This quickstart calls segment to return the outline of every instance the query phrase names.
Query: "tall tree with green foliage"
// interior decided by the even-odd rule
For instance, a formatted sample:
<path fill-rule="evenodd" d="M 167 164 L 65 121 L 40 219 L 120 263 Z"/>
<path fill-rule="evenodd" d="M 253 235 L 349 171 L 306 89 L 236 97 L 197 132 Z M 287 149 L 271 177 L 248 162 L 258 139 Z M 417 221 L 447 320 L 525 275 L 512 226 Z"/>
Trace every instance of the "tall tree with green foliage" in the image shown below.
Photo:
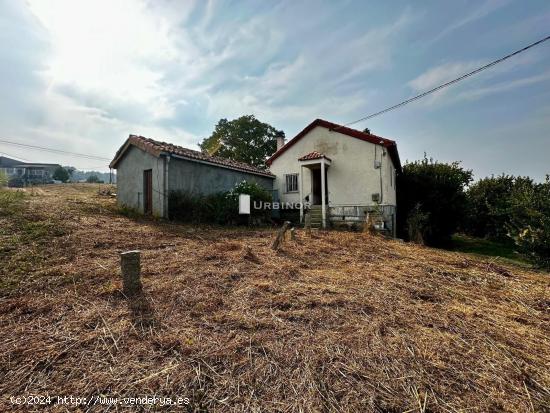
<path fill-rule="evenodd" d="M 90 175 L 86 180 L 87 183 L 102 183 L 104 182 L 100 180 L 97 175 Z"/>
<path fill-rule="evenodd" d="M 537 183 L 528 177 L 517 177 L 505 175 L 484 178 L 471 185 L 467 192 L 468 210 L 468 216 L 465 222 L 465 229 L 468 234 L 476 236 L 495 240 L 513 242 L 519 251 L 535 264 L 543 267 L 550 268 L 550 180 L 548 176 L 545 183 Z"/>
<path fill-rule="evenodd" d="M 514 176 L 504 175 L 496 177 L 488 177 L 480 180 L 471 185 L 467 190 L 468 212 L 465 222 L 465 231 L 471 235 L 484 238 L 490 238 L 496 240 L 503 240 L 508 239 L 506 225 L 510 211 L 510 196 L 514 186 Z"/>
<path fill-rule="evenodd" d="M 266 123 L 261 122 L 252 115 L 246 115 L 234 120 L 220 119 L 211 136 L 203 140 L 199 145 L 203 151 L 209 152 L 209 154 L 247 163 L 254 166 L 262 168 L 265 167 L 265 160 L 276 151 L 276 138 L 285 136 L 283 131 L 278 130 Z"/>
<path fill-rule="evenodd" d="M 516 177 L 504 174 L 496 177 L 492 176 L 480 180 L 471 185 L 467 191 L 467 201 L 468 213 L 465 222 L 464 229 L 468 234 L 479 237 L 502 241 L 509 240 L 508 233 L 508 226 L 511 216 L 513 215 L 519 218 L 523 216 L 525 210 L 514 205 L 513 198 L 520 193 L 525 194 L 528 189 L 533 187 L 534 183 L 529 177 Z"/>
<path fill-rule="evenodd" d="M 547 175 L 545 183 L 535 183 L 529 178 L 516 177 L 516 183 L 510 196 L 510 212 L 506 226 L 508 232 L 508 236 L 512 238 L 521 252 L 535 264 L 546 269 L 550 269 L 550 177 Z"/>
<path fill-rule="evenodd" d="M 401 235 L 407 237 L 408 233 L 420 231 L 421 238 L 429 245 L 437 246 L 447 244 L 450 240 L 452 235 L 463 221 L 466 209 L 466 198 L 465 189 L 472 179 L 472 171 L 463 169 L 459 162 L 445 163 L 437 162 L 425 156 L 423 160 L 405 164 L 399 178 L 397 187 L 398 227 Z M 415 228 L 411 231 L 408 225 L 421 223 L 424 228 Z M 414 218 L 418 216 L 422 216 L 421 220 Z"/>
<path fill-rule="evenodd" d="M 68 171 L 64 168 L 60 166 L 56 168 L 52 176 L 54 180 L 56 180 L 60 181 L 64 183 L 68 181 L 70 177 L 70 175 Z"/>

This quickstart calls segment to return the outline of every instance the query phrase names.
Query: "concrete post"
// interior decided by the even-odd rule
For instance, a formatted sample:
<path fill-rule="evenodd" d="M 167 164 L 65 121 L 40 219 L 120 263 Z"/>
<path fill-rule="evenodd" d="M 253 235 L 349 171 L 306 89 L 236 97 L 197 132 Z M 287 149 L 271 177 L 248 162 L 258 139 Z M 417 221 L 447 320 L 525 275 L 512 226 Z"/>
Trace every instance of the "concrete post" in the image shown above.
<path fill-rule="evenodd" d="M 140 278 L 140 251 L 135 250 L 121 253 L 120 255 L 121 259 L 121 268 L 123 284 L 123 293 L 127 296 L 134 296 L 142 292 L 142 286 Z"/>
<path fill-rule="evenodd" d="M 311 213 L 312 212 L 308 211 L 305 216 L 305 228 L 306 234 L 307 236 L 311 236 Z"/>
<path fill-rule="evenodd" d="M 321 201 L 322 209 L 322 227 L 326 229 L 326 209 L 325 200 L 326 202 L 325 196 L 326 192 L 325 171 L 325 166 L 324 159 L 321 159 L 321 193 L 322 203 Z"/>

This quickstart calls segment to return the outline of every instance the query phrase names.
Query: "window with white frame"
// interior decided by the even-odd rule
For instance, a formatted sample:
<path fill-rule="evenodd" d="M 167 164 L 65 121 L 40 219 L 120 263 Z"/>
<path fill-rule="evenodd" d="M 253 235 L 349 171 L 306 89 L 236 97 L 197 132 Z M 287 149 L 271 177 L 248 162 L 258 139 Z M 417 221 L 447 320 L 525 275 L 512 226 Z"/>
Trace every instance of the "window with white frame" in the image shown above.
<path fill-rule="evenodd" d="M 285 186 L 286 192 L 298 192 L 298 174 L 286 174 L 285 177 Z"/>

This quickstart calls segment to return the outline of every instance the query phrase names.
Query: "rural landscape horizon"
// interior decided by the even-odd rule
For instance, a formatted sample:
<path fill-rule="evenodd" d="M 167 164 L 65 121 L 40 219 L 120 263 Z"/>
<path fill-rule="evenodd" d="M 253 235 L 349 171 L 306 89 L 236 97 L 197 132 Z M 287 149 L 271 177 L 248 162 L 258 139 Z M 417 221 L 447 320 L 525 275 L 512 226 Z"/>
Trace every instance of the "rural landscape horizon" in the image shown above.
<path fill-rule="evenodd" d="M 105 412 L 111 411 L 460 413 L 469 412 L 550 413 L 550 4 L 544 0 L 516 0 L 291 2 L 287 1 L 53 0 L 0 1 L 0 89 L 0 235 L 0 411 Z"/>

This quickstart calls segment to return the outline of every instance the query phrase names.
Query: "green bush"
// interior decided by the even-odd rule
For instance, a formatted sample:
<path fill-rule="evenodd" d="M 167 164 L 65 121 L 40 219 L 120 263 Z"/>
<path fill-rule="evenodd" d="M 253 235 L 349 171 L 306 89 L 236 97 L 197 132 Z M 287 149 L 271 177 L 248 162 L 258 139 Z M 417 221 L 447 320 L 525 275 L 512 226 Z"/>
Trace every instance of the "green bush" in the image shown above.
<path fill-rule="evenodd" d="M 25 186 L 24 182 L 22 178 L 17 176 L 13 176 L 9 178 L 8 183 L 8 187 L 12 187 L 21 188 Z"/>
<path fill-rule="evenodd" d="M 240 193 L 250 195 L 251 201 L 251 211 L 250 218 L 255 221 L 270 222 L 271 210 L 259 209 L 254 208 L 255 204 L 270 202 L 272 202 L 272 194 L 256 183 L 250 183 L 246 181 L 242 181 L 235 186 L 232 190 L 227 193 L 227 195 L 231 200 L 232 211 L 236 211 L 238 216 L 238 201 Z M 239 218 L 247 218 L 242 216 Z"/>
<path fill-rule="evenodd" d="M 536 184 L 531 178 L 502 175 L 483 179 L 470 186 L 467 192 L 468 202 L 468 218 L 465 224 L 465 230 L 468 234 L 492 240 L 514 242 L 520 253 L 535 264 L 543 267 L 550 268 L 550 184 L 548 176 L 545 183 Z"/>
<path fill-rule="evenodd" d="M 466 201 L 465 188 L 472 179 L 472 171 L 463 169 L 458 162 L 446 163 L 441 163 L 425 157 L 423 160 L 405 164 L 403 168 L 403 172 L 399 175 L 397 188 L 398 222 L 398 229 L 401 236 L 407 237 L 409 233 L 408 223 L 422 224 L 422 231 L 421 236 L 428 245 L 438 246 L 449 243 L 452 235 L 463 221 L 466 209 Z"/>
<path fill-rule="evenodd" d="M 508 236 L 512 238 L 522 253 L 535 264 L 546 269 L 550 269 L 550 178 L 548 175 L 545 182 L 537 185 L 528 179 L 522 179 L 516 185 L 510 196 L 511 213 L 506 224 L 508 231 Z"/>
<path fill-rule="evenodd" d="M 0 188 L 2 187 L 6 187 L 8 184 L 8 177 L 4 171 L 0 171 Z"/>
<path fill-rule="evenodd" d="M 183 222 L 196 223 L 213 223 L 224 225 L 247 224 L 252 219 L 253 222 L 268 222 L 270 215 L 269 211 L 251 209 L 251 216 L 239 215 L 238 205 L 239 194 L 246 194 L 251 195 L 251 202 L 258 201 L 267 202 L 271 202 L 271 194 L 256 183 L 249 183 L 244 181 L 239 183 L 231 190 L 227 192 L 221 192 L 208 195 L 195 194 L 185 191 L 171 191 L 169 194 L 169 218 Z"/>
<path fill-rule="evenodd" d="M 55 170 L 52 177 L 54 180 L 62 181 L 61 182 L 65 183 L 69 180 L 70 176 L 69 172 L 64 168 L 60 166 L 55 169 Z"/>
<path fill-rule="evenodd" d="M 526 202 L 531 199 L 534 182 L 528 177 L 515 177 L 507 175 L 502 175 L 497 177 L 490 177 L 479 180 L 470 186 L 467 191 L 467 217 L 464 224 L 464 230 L 468 235 L 500 241 L 509 240 L 509 230 L 508 226 L 511 222 L 511 217 L 514 216 L 522 220 L 526 212 L 525 208 Z M 523 201 L 518 203 L 522 197 Z"/>
<path fill-rule="evenodd" d="M 138 218 L 142 216 L 137 209 L 123 205 L 124 206 L 117 207 L 116 210 L 119 214 L 129 218 L 134 219 Z"/>
<path fill-rule="evenodd" d="M 23 191 L 7 190 L 0 189 L 0 216 L 10 216 L 15 214 L 21 208 L 21 204 L 26 194 Z"/>
<path fill-rule="evenodd" d="M 97 175 L 90 175 L 86 180 L 87 183 L 103 183 L 103 181 L 99 179 Z"/>

